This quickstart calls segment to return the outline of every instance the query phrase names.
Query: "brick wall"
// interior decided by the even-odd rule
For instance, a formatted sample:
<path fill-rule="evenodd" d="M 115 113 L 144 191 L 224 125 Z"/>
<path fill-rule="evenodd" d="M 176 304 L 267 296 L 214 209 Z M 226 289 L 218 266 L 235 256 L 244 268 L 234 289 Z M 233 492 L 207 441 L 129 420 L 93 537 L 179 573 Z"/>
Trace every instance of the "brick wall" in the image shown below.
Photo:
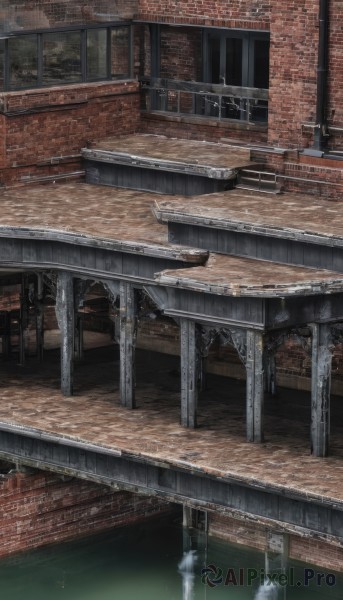
<path fill-rule="evenodd" d="M 236 544 L 248 546 L 263 552 L 268 550 L 268 533 L 271 529 L 266 526 L 253 522 L 244 519 L 240 520 L 230 517 L 214 513 L 208 513 L 208 520 L 209 534 Z M 335 545 L 320 541 L 291 534 L 289 537 L 289 559 L 298 560 L 311 564 L 317 565 L 328 570 L 343 571 L 343 548 Z"/>
<path fill-rule="evenodd" d="M 74 479 L 63 481 L 59 476 L 45 472 L 37 472 L 32 474 L 24 473 L 16 473 L 0 476 L 0 557 L 52 543 L 58 543 L 66 540 L 88 535 L 103 530 L 147 519 L 157 515 L 175 512 L 175 506 L 155 497 L 141 496 L 128 492 L 113 491 L 109 488 L 85 481 Z"/>
<path fill-rule="evenodd" d="M 80 150 L 90 141 L 113 135 L 132 133 L 139 128 L 139 102 L 138 83 L 131 81 L 112 82 L 65 86 L 21 92 L 8 92 L 1 95 L 0 99 L 6 116 L 1 117 L 0 126 L 3 130 L 6 142 L 0 146 L 0 164 L 4 168 L 0 174 L 0 183 L 11 184 L 23 177 L 63 173 L 81 168 Z"/>
<path fill-rule="evenodd" d="M 270 9 L 273 0 L 267 0 L 262 3 L 258 0 L 233 0 L 229 3 L 223 0 L 219 1 L 213 0 L 201 0 L 197 2 L 194 0 L 139 0 L 138 4 L 139 18 L 151 21 L 184 23 L 205 25 L 221 27 L 222 26 L 235 28 L 248 28 L 252 29 L 257 28 L 265 29 L 269 21 Z"/>

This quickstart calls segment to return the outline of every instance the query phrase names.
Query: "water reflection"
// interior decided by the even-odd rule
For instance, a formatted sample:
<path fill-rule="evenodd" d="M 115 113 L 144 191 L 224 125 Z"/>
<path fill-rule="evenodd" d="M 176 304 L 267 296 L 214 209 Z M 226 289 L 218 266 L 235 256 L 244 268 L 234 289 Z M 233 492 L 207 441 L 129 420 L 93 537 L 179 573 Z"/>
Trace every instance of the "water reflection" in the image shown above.
<path fill-rule="evenodd" d="M 255 600 L 278 600 L 279 594 L 279 586 L 276 584 L 272 582 L 264 582 L 259 588 L 255 596 Z"/>
<path fill-rule="evenodd" d="M 197 561 L 197 556 L 195 550 L 188 550 L 190 551 L 184 552 L 183 557 L 180 562 L 178 566 L 178 570 L 182 577 L 182 589 L 183 591 L 182 600 L 193 600 L 194 596 L 195 565 Z"/>

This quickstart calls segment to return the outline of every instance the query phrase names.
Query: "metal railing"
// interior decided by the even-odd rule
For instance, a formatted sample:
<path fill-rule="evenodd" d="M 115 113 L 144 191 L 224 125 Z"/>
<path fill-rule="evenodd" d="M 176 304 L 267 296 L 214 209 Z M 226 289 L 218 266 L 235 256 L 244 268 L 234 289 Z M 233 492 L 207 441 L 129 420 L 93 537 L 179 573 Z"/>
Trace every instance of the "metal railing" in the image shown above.
<path fill-rule="evenodd" d="M 141 78 L 142 98 L 142 109 L 148 112 L 156 111 L 178 115 L 188 115 L 205 117 L 220 120 L 228 119 L 250 123 L 266 123 L 268 119 L 268 90 L 264 89 L 241 87 L 199 82 L 195 82 L 158 78 Z"/>

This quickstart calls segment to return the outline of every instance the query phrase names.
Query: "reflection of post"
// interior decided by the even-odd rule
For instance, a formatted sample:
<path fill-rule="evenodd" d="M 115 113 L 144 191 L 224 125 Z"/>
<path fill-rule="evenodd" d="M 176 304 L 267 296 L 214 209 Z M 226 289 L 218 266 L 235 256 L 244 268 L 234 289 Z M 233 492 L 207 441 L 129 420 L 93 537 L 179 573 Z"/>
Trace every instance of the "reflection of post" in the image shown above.
<path fill-rule="evenodd" d="M 182 596 L 182 600 L 193 600 L 194 596 L 194 582 L 195 576 L 194 569 L 197 558 L 195 550 L 188 550 L 190 551 L 184 552 L 183 557 L 180 562 L 178 566 L 178 570 L 182 577 L 182 588 L 183 592 Z"/>

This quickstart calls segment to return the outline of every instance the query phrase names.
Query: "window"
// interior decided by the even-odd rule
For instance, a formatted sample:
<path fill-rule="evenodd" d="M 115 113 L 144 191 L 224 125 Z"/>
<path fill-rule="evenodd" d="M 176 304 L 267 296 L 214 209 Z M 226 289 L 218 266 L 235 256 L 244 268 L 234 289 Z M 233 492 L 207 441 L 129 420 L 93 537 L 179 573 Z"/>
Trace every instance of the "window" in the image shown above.
<path fill-rule="evenodd" d="M 0 39 L 0 91 L 2 91 L 4 86 L 4 53 L 5 43 L 3 39 Z"/>
<path fill-rule="evenodd" d="M 37 85 L 38 77 L 38 62 L 37 39 L 37 35 L 27 35 L 20 38 L 9 38 L 8 43 L 9 81 L 9 83 L 11 88 L 19 89 L 20 88 L 35 87 Z"/>
<path fill-rule="evenodd" d="M 0 86 L 3 81 L 3 90 L 13 90 L 47 86 L 60 85 L 82 82 L 130 78 L 130 45 L 131 35 L 130 26 L 121 24 L 117 25 L 58 31 L 44 31 L 27 34 L 20 34 L 11 36 L 5 41 L 0 39 Z"/>
<path fill-rule="evenodd" d="M 205 81 L 213 83 L 221 83 L 225 85 L 262 88 L 266 90 L 269 86 L 269 38 L 268 34 L 252 32 L 246 32 L 222 31 L 222 32 L 207 33 L 208 60 L 205 64 Z"/>
<path fill-rule="evenodd" d="M 265 90 L 269 88 L 269 35 L 257 32 L 226 31 L 206 32 L 205 37 L 205 47 L 204 78 L 205 82 L 240 88 L 256 88 Z M 221 101 L 221 117 L 235 119 L 266 122 L 268 114 L 268 100 L 256 98 L 249 101 L 245 99 L 243 93 L 238 95 L 239 89 L 231 96 L 223 97 Z M 208 115 L 217 116 L 219 102 L 216 98 L 206 99 L 207 103 L 205 108 L 201 105 L 200 112 L 206 110 Z"/>
<path fill-rule="evenodd" d="M 81 63 L 81 39 L 80 32 L 67 32 L 43 34 L 42 38 L 43 44 L 43 62 L 42 85 L 50 85 L 68 83 L 73 83 L 82 81 Z"/>

